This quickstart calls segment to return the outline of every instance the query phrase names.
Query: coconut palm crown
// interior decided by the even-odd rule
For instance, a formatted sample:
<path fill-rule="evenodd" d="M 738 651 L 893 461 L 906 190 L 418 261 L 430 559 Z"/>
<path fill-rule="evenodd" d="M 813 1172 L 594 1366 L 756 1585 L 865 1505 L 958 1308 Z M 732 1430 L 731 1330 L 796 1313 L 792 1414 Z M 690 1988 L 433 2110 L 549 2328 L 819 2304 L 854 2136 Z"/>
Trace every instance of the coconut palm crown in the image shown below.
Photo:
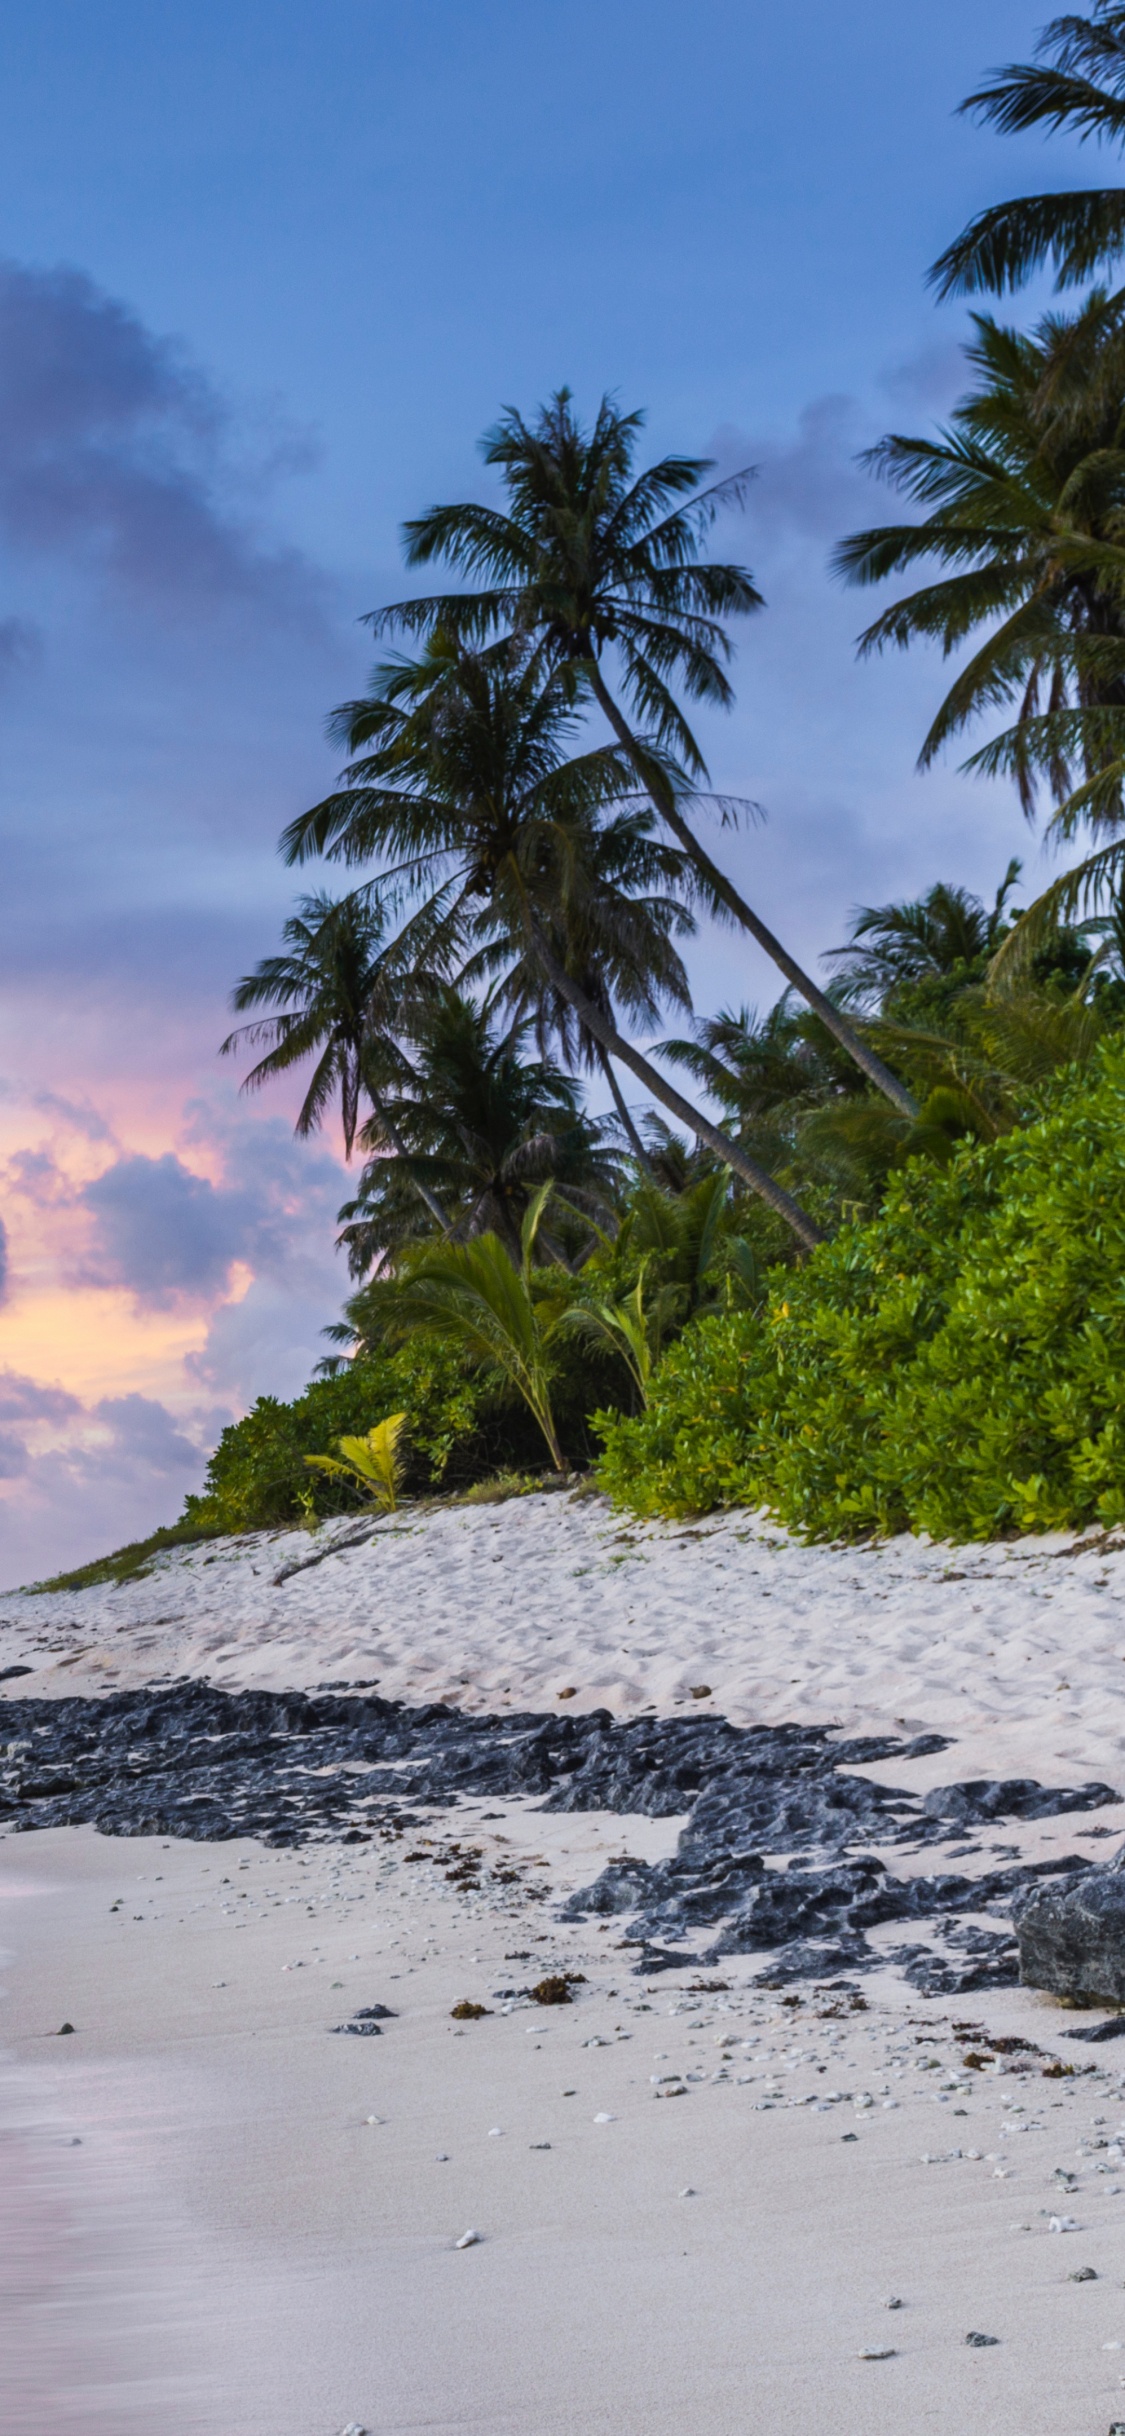
<path fill-rule="evenodd" d="M 267 1049 L 243 1081 L 242 1090 L 256 1091 L 314 1056 L 316 1060 L 295 1125 L 299 1137 L 319 1129 L 334 1098 L 339 1096 L 345 1155 L 351 1158 L 364 1088 L 378 1088 L 375 1079 L 397 1078 L 401 1063 L 392 1037 L 402 1016 L 406 996 L 420 987 L 417 959 L 421 934 L 405 941 L 389 939 L 385 909 L 354 895 L 336 901 L 323 892 L 299 900 L 298 911 L 283 925 L 284 952 L 264 959 L 233 988 L 232 1005 L 236 1011 L 275 1009 L 233 1030 L 221 1044 L 220 1055 L 234 1054 L 243 1044 Z"/>
<path fill-rule="evenodd" d="M 624 1063 L 669 1113 L 727 1160 L 811 1247 L 821 1231 L 789 1194 L 672 1085 L 620 1030 L 605 1000 L 588 996 L 578 973 L 592 962 L 607 989 L 621 937 L 633 943 L 618 970 L 633 962 L 639 907 L 655 873 L 666 884 L 673 874 L 690 898 L 693 877 L 688 860 L 650 836 L 629 758 L 617 744 L 568 753 L 578 725 L 577 681 L 569 664 L 544 675 L 534 650 L 472 653 L 439 629 L 416 661 L 401 660 L 378 672 L 369 696 L 340 712 L 337 732 L 361 755 L 345 770 L 343 786 L 292 824 L 281 842 L 290 862 L 323 852 L 351 862 L 378 861 L 383 869 L 367 886 L 383 900 L 413 896 L 434 939 L 450 957 L 456 946 L 511 965 L 529 956 L 543 985 L 571 1008 L 580 1027 L 617 1063 Z M 626 866 L 613 879 L 602 851 L 606 825 L 621 805 L 631 814 L 633 846 Z"/>
<path fill-rule="evenodd" d="M 1051 20 L 1039 35 L 1034 62 L 1010 64 L 961 104 L 962 112 L 1010 134 L 1038 128 L 1075 135 L 1081 140 L 1120 145 L 1125 139 L 1125 9 L 1118 0 L 1096 0 L 1088 16 L 1068 13 Z M 1112 186 L 1036 195 L 1002 203 L 980 212 L 934 265 L 929 275 L 939 294 L 1002 292 L 1020 286 L 1047 262 L 1053 263 L 1059 289 L 1079 285 L 1119 258 L 1125 246 L 1125 187 Z"/>
<path fill-rule="evenodd" d="M 860 638 L 861 653 L 935 639 L 948 657 L 984 627 L 983 639 L 963 663 L 923 742 L 919 766 L 926 767 L 952 738 L 987 712 L 1014 703 L 1015 722 L 973 754 L 966 767 L 1013 777 L 1029 818 L 1044 779 L 1058 808 L 1082 780 L 1085 817 L 1116 822 L 1122 810 L 1118 764 L 1125 735 L 1125 330 L 1107 322 L 1097 293 L 1075 318 L 1048 315 L 1028 334 L 979 315 L 967 355 L 977 381 L 935 439 L 888 435 L 866 457 L 873 470 L 926 512 L 918 521 L 877 527 L 851 535 L 835 554 L 835 569 L 849 582 L 869 586 L 917 566 L 927 570 L 924 583 L 883 610 Z"/>
<path fill-rule="evenodd" d="M 438 627 L 479 647 L 504 634 L 532 641 L 546 668 L 573 670 L 597 704 L 667 829 L 690 857 L 710 910 L 743 926 L 819 1014 L 878 1089 L 909 1111 L 911 1096 L 786 949 L 704 848 L 690 819 L 701 800 L 694 791 L 707 775 L 702 749 L 673 688 L 678 685 L 690 700 L 726 709 L 734 699 L 726 671 L 732 648 L 725 621 L 763 606 L 746 568 L 703 558 L 702 546 L 721 508 L 742 504 L 752 468 L 710 483 L 714 460 L 670 455 L 638 473 L 634 462 L 644 417 L 603 398 L 592 427 L 584 430 L 563 387 L 529 425 L 513 407 L 506 410 L 481 443 L 486 463 L 499 469 L 507 496 L 506 510 L 471 502 L 433 508 L 404 527 L 407 562 L 418 567 L 439 558 L 484 588 L 403 601 L 370 617 L 375 629 L 427 633 Z M 725 823 L 757 809 L 727 798 L 718 804 Z M 624 708 L 605 676 L 612 661 L 619 671 Z"/>

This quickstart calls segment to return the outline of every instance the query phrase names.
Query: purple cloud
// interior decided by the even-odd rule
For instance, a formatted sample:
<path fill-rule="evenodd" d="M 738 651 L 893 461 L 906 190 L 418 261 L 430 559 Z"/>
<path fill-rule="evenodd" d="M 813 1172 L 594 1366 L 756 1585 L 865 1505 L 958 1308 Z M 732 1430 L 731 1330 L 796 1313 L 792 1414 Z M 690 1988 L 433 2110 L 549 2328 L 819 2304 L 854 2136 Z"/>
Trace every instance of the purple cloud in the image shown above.
<path fill-rule="evenodd" d="M 135 1391 L 119 1397 L 102 1399 L 92 1407 L 94 1418 L 111 1429 L 114 1455 L 130 1464 L 138 1462 L 163 1475 L 195 1474 L 199 1468 L 200 1448 L 180 1430 L 164 1405 Z"/>
<path fill-rule="evenodd" d="M 79 1415 L 83 1409 L 79 1399 L 60 1387 L 45 1384 L 25 1375 L 8 1370 L 0 1372 L 0 1424 L 30 1424 L 41 1421 L 58 1424 Z M 0 1480 L 23 1478 L 29 1470 L 31 1458 L 26 1440 L 18 1428 L 0 1427 Z"/>
<path fill-rule="evenodd" d="M 856 459 L 871 435 L 864 427 L 856 400 L 845 395 L 829 395 L 813 401 L 800 415 L 795 436 L 757 439 L 731 425 L 721 426 L 707 448 L 723 476 L 749 464 L 756 470 L 740 523 L 743 544 L 749 535 L 751 551 L 785 542 L 814 542 L 830 547 L 850 525 L 871 517 L 872 484 Z"/>
<path fill-rule="evenodd" d="M 83 1190 L 80 1199 L 96 1221 L 93 1259 L 83 1270 L 83 1283 L 127 1286 L 147 1308 L 164 1308 L 179 1297 L 218 1294 L 224 1289 L 233 1261 L 248 1249 L 255 1215 L 246 1195 L 227 1191 L 192 1172 L 170 1151 L 155 1159 L 140 1154 L 123 1157 Z"/>
<path fill-rule="evenodd" d="M 221 1154 L 224 1174 L 218 1185 L 192 1171 L 175 1153 L 123 1155 L 75 1197 L 93 1219 L 93 1243 L 74 1282 L 83 1285 L 127 1287 L 145 1308 L 164 1309 L 181 1299 L 218 1299 L 225 1290 L 233 1262 L 245 1259 L 259 1281 L 325 1304 L 330 1312 L 343 1291 L 343 1274 L 333 1252 L 336 1212 L 344 1191 L 344 1171 L 333 1157 L 296 1141 L 284 1121 L 246 1118 L 197 1101 L 188 1111 L 187 1139 Z"/>
<path fill-rule="evenodd" d="M 44 1420 L 55 1423 L 71 1418 L 82 1410 L 80 1399 L 60 1387 L 39 1382 L 26 1375 L 7 1370 L 0 1373 L 0 1422 Z"/>
<path fill-rule="evenodd" d="M 307 609 L 318 580 L 296 553 L 264 549 L 249 523 L 232 511 L 224 496 L 225 460 L 231 445 L 230 416 L 212 387 L 171 341 L 153 335 L 131 311 L 74 268 L 35 269 L 11 261 L 0 263 L 0 532 L 18 552 L 90 561 L 127 593 L 164 606 L 201 606 L 221 595 L 300 595 Z M 7 633 L 9 653 L 28 650 L 31 631 L 17 618 L 0 629 L 0 666 Z M 243 498 L 286 453 L 273 446 L 266 466 L 239 469 Z"/>

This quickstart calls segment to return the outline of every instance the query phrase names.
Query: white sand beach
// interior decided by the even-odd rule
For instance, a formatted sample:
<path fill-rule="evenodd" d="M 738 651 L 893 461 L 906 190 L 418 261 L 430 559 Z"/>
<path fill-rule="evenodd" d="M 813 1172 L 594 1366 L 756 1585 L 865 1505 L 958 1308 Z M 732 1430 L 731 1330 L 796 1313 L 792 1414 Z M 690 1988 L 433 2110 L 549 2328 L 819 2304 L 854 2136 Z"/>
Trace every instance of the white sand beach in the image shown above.
<path fill-rule="evenodd" d="M 740 1724 L 798 1719 L 854 1731 L 920 1728 L 958 1737 L 957 1774 L 1106 1773 L 1125 1747 L 1125 1544 L 1064 1536 L 953 1548 L 906 1537 L 869 1547 L 804 1546 L 763 1518 L 737 1511 L 682 1525 L 628 1522 L 597 1495 L 539 1494 L 490 1505 L 406 1509 L 381 1521 L 357 1544 L 354 1522 L 196 1545 L 158 1556 L 143 1580 L 74 1592 L 0 1595 L 0 1671 L 18 1662 L 35 1673 L 4 1690 L 63 1696 L 191 1675 L 228 1687 L 305 1688 L 360 1679 L 388 1698 L 492 1710 L 555 1708 L 565 1692 L 573 1712 L 601 1706 L 620 1716 L 702 1707 Z"/>
<path fill-rule="evenodd" d="M 543 1811 L 508 1799 L 442 1812 L 410 1867 L 401 1847 L 320 1843 L 293 1850 L 53 1829 L 1 1842 L 5 2173 L 0 2208 L 13 2334 L 0 2369 L 4 2429 L 29 2436 L 334 2436 L 348 2428 L 380 2436 L 794 2436 L 825 2425 L 851 2436 L 1102 2436 L 1125 2404 L 1125 2045 L 1068 2045 L 1076 2016 L 1025 1989 L 923 2000 L 888 1966 L 864 1977 L 861 2000 L 807 1982 L 782 1992 L 757 1985 L 765 1957 L 644 1977 L 614 1923 L 558 1920 L 557 1904 L 616 1854 L 669 1855 L 682 1821 Z M 979 1773 L 1125 1785 L 1125 1555 L 1098 1542 L 806 1549 L 742 1513 L 688 1528 L 623 1526 L 598 1499 L 555 1496 L 401 1514 L 316 1564 L 349 1527 L 172 1551 L 132 1585 L 0 1600 L 0 1665 L 34 1669 L 2 1686 L 13 1731 L 21 1696 L 87 1694 L 193 1674 L 230 1688 L 366 1683 L 414 1705 L 439 1698 L 475 1710 L 589 1708 L 948 1733 L 953 1749 L 868 1771 L 916 1790 Z M 1115 1851 L 1125 1803 L 1097 1810 L 1113 1841 L 1083 1845 L 1087 1817 L 1004 1825 L 1021 1854 Z M 452 1832 L 482 1854 L 479 1888 L 451 1886 L 439 1845 Z M 570 2005 L 539 2006 L 522 1992 L 547 1970 L 575 1973 Z M 330 2035 L 372 2003 L 391 2009 L 375 2037 Z M 479 2020 L 451 2018 L 463 1998 L 488 2008 Z"/>

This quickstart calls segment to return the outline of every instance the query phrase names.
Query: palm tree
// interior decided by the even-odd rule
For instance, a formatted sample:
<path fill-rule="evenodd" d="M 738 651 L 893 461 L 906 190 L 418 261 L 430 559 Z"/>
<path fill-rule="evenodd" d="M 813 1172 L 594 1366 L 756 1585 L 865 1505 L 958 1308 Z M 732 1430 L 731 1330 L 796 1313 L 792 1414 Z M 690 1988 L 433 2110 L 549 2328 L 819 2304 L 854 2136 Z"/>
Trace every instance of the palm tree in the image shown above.
<path fill-rule="evenodd" d="M 919 900 L 858 909 L 853 918 L 849 945 L 828 952 L 828 959 L 843 968 L 840 985 L 851 999 L 881 1012 L 894 992 L 923 980 L 980 978 L 1012 925 L 1007 903 L 1021 873 L 1021 863 L 1013 857 L 990 909 L 974 893 L 959 885 L 938 882 Z"/>
<path fill-rule="evenodd" d="M 579 936 L 576 905 L 571 906 L 567 923 L 554 932 L 553 947 L 586 997 L 611 1021 L 615 1005 L 627 1014 L 631 1027 L 653 1030 L 666 1003 L 690 1009 L 688 978 L 674 941 L 695 929 L 687 907 L 675 891 L 691 884 L 683 855 L 651 836 L 648 816 L 628 805 L 603 820 L 587 842 L 586 934 Z M 533 1014 L 541 1050 L 555 1039 L 569 1069 L 599 1070 L 610 1089 L 619 1124 L 641 1171 L 651 1172 L 650 1156 L 624 1097 L 612 1060 L 604 1046 L 577 1017 L 572 1004 L 547 982 L 535 957 L 524 956 L 509 964 L 501 986 L 507 1003 Z M 611 924 L 600 919 L 605 889 L 616 909 Z"/>
<path fill-rule="evenodd" d="M 566 666 L 543 678 L 532 656 L 469 654 L 438 633 L 417 663 L 399 663 L 377 677 L 369 696 L 340 715 L 340 728 L 352 751 L 375 744 L 344 772 L 344 786 L 289 826 L 281 845 L 291 863 L 322 852 L 353 863 L 381 858 L 385 870 L 373 889 L 419 896 L 432 953 L 474 940 L 482 950 L 502 946 L 513 964 L 525 956 L 609 1056 L 632 1071 L 654 1098 L 727 1161 L 810 1248 L 822 1238 L 820 1228 L 782 1187 L 673 1086 L 618 1029 L 613 1015 L 586 993 L 571 968 L 570 942 L 609 971 L 607 941 L 632 931 L 635 909 L 625 877 L 612 886 L 599 864 L 596 844 L 605 811 L 627 798 L 634 778 L 631 765 L 616 745 L 567 758 L 576 725 L 574 675 Z"/>
<path fill-rule="evenodd" d="M 700 747 L 671 686 L 677 678 L 691 700 L 727 707 L 734 700 L 725 667 L 732 650 L 723 620 L 756 611 L 763 603 L 745 568 L 703 560 L 699 549 L 720 508 L 742 502 L 748 470 L 701 488 L 714 466 L 711 460 L 668 455 L 638 475 L 634 460 L 644 417 L 603 398 L 591 431 L 583 430 L 566 388 L 558 391 L 530 426 L 509 408 L 481 444 L 486 464 L 500 468 L 508 499 L 507 513 L 471 503 L 434 508 L 405 526 L 406 556 L 414 567 L 443 557 L 458 574 L 485 578 L 489 589 L 402 602 L 370 617 L 374 629 L 424 633 L 438 628 L 479 645 L 498 632 L 537 639 L 545 667 L 578 671 L 666 826 L 692 861 L 713 910 L 723 909 L 757 941 L 880 1090 L 909 1112 L 911 1096 L 765 924 L 702 846 L 685 813 L 693 798 L 682 773 L 697 783 L 708 775 Z M 629 717 L 605 680 L 606 653 L 617 655 Z"/>
<path fill-rule="evenodd" d="M 418 1233 L 413 1196 L 423 1184 L 440 1197 L 452 1236 L 463 1241 L 491 1231 L 518 1257 L 522 1221 L 538 1187 L 550 1178 L 560 1204 L 580 1213 L 607 1214 L 618 1182 L 616 1162 L 603 1145 L 597 1127 L 583 1114 L 573 1083 L 554 1066 L 525 1059 L 526 1019 L 497 1030 L 495 1002 L 474 1003 L 450 984 L 435 988 L 419 1006 L 403 1044 L 404 1077 L 389 1106 L 400 1148 L 388 1155 L 381 1122 L 361 1133 L 361 1144 L 373 1139 L 377 1154 L 363 1171 L 357 1196 L 339 1212 L 353 1276 L 362 1277 L 374 1264 L 397 1264 Z"/>
<path fill-rule="evenodd" d="M 850 536 L 835 554 L 835 568 L 850 582 L 869 586 L 921 563 L 947 570 L 886 608 L 859 639 L 862 654 L 935 639 L 948 657 L 982 625 L 987 630 L 942 702 L 921 748 L 920 767 L 928 767 L 944 744 L 984 712 L 1014 701 L 1015 723 L 971 756 L 967 768 L 1014 777 L 1025 813 L 1033 814 L 1038 783 L 1046 778 L 1057 805 L 1072 801 L 1072 813 L 1115 823 L 1122 811 L 1120 765 L 1125 742 L 1125 328 L 1108 327 L 1095 296 L 1074 320 L 1050 314 L 1028 335 L 979 316 L 968 358 L 980 377 L 935 441 L 890 435 L 867 454 L 874 471 L 929 512 L 918 522 L 873 528 Z"/>
<path fill-rule="evenodd" d="M 350 1161 L 364 1091 L 389 1142 L 399 1148 L 394 1123 L 387 1109 L 387 1095 L 402 1076 L 403 1062 L 395 1035 L 410 998 L 425 986 L 426 925 L 412 925 L 396 940 L 388 940 L 385 909 L 363 893 L 335 900 L 322 893 L 302 899 L 283 929 L 285 952 L 262 960 L 231 992 L 235 1011 L 271 1006 L 282 1011 L 234 1029 L 221 1044 L 220 1055 L 234 1054 L 242 1044 L 270 1046 L 242 1083 L 243 1091 L 257 1090 L 315 1055 L 317 1062 L 296 1121 L 295 1133 L 303 1138 L 318 1129 L 333 1098 L 339 1093 L 346 1158 Z M 415 1187 L 434 1220 L 445 1230 L 447 1222 L 441 1202 L 420 1180 Z"/>
<path fill-rule="evenodd" d="M 1009 134 L 1040 127 L 1118 145 L 1125 137 L 1125 9 L 1118 0 L 1095 0 L 1088 17 L 1066 14 L 1047 23 L 1036 44 L 1037 63 L 1010 64 L 961 105 L 962 111 Z M 940 295 L 1015 289 L 1048 261 L 1053 262 L 1059 288 L 1077 285 L 1120 256 L 1125 243 L 1125 187 L 1111 187 L 1047 194 L 1007 202 L 981 212 L 937 261 L 929 275 Z"/>

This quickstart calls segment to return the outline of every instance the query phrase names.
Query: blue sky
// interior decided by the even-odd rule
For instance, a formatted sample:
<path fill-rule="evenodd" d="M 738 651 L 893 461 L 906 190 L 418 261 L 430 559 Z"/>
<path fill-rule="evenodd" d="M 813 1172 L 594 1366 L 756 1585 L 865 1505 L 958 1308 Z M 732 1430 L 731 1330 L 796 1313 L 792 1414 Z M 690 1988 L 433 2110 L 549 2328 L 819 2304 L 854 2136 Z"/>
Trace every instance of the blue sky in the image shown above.
<path fill-rule="evenodd" d="M 41 3 L 0 23 L 0 797 L 5 874 L 0 1002 L 0 1201 L 9 1252 L 0 1336 L 0 1580 L 74 1561 L 174 1513 L 223 1417 L 307 1377 L 343 1287 L 331 1233 L 341 1179 L 334 1141 L 293 1145 L 285 1103 L 245 1102 L 217 1057 L 231 981 L 271 947 L 293 890 L 273 851 L 279 829 L 332 774 L 321 723 L 365 668 L 359 613 L 408 589 L 396 552 L 399 522 L 433 500 L 487 490 L 474 443 L 502 402 L 529 408 L 563 380 L 589 408 L 605 388 L 649 410 L 649 441 L 759 466 L 746 511 L 716 541 L 751 564 L 770 605 L 739 637 L 737 712 L 704 728 L 716 783 L 765 803 L 766 829 L 722 844 L 745 889 L 808 960 L 842 938 L 849 907 L 955 876 L 991 890 L 1012 851 L 1038 855 L 1006 792 L 912 764 L 942 673 L 927 657 L 858 668 L 851 645 L 867 604 L 829 582 L 831 543 L 880 509 L 855 454 L 888 427 L 924 429 L 957 395 L 965 310 L 931 302 L 924 267 L 973 210 L 1001 195 L 1075 180 L 1067 146 L 998 140 L 952 115 L 986 68 L 1027 52 L 1040 12 L 1003 0 L 841 10 L 821 0 L 547 5 L 339 0 L 82 6 Z M 700 1004 L 773 997 L 772 973 L 728 934 L 700 941 L 694 963 Z"/>

